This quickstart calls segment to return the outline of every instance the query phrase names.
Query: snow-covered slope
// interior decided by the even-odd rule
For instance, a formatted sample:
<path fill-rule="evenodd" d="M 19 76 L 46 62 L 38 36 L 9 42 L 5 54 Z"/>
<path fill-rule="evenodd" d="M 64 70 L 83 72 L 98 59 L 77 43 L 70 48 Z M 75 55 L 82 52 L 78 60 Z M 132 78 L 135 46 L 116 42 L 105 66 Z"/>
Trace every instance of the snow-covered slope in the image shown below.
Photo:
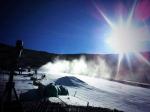
<path fill-rule="evenodd" d="M 103 79 L 93 78 L 79 75 L 73 76 L 69 76 L 72 74 L 56 74 L 50 75 L 45 75 L 48 77 L 42 81 L 42 83 L 47 84 L 51 82 L 58 82 L 68 88 L 70 95 L 73 96 L 75 95 L 76 98 L 81 99 L 82 102 L 85 102 L 85 106 L 88 102 L 90 106 L 98 106 L 106 108 L 114 109 L 115 108 L 119 110 L 122 110 L 126 112 L 150 112 L 150 89 L 148 89 L 140 87 L 132 86 L 116 82 L 110 81 Z M 32 84 L 32 83 L 28 77 L 18 76 L 16 78 L 15 76 L 16 84 L 16 90 L 19 91 L 19 89 L 22 93 L 24 90 L 27 91 L 30 89 L 35 89 L 35 88 Z M 62 97 L 62 100 L 66 101 L 67 100 L 69 102 L 75 98 L 71 97 L 70 98 L 69 100 Z"/>
<path fill-rule="evenodd" d="M 69 91 L 70 95 L 74 96 L 74 94 L 76 94 L 75 97 L 76 97 L 84 101 L 89 102 L 89 105 L 92 106 L 99 106 L 113 109 L 115 108 L 119 110 L 122 110 L 126 112 L 149 112 L 150 110 L 150 89 L 149 89 L 138 87 L 127 85 L 116 82 L 110 81 L 103 79 L 99 79 L 88 77 L 82 76 L 78 76 L 77 74 L 77 77 L 81 80 L 89 84 L 87 84 L 83 83 L 83 86 L 76 86 L 72 87 L 64 85 L 69 89 Z M 65 78 L 61 78 L 63 83 L 61 83 L 63 85 L 67 80 L 70 80 L 77 81 L 73 79 L 75 78 L 73 77 L 67 77 L 67 79 Z M 78 79 L 77 82 L 73 82 L 77 84 L 78 84 Z M 63 79 L 65 79 L 64 82 L 63 81 Z"/>
<path fill-rule="evenodd" d="M 59 96 L 58 98 L 56 97 L 50 97 L 49 100 L 51 102 L 58 103 L 62 103 L 62 102 L 67 105 L 80 106 L 87 106 L 87 102 L 76 97 L 72 96 Z"/>
<path fill-rule="evenodd" d="M 75 77 L 71 76 L 64 76 L 66 77 L 57 78 L 59 79 L 55 80 L 55 84 L 57 85 L 61 85 L 68 86 L 78 87 L 86 85 L 86 83 L 79 79 Z"/>

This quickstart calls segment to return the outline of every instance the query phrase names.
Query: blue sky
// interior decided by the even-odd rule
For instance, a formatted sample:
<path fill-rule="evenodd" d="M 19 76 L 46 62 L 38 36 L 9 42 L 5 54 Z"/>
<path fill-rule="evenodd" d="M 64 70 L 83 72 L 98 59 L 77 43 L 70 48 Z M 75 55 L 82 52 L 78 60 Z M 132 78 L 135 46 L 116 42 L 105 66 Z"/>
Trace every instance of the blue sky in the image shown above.
<path fill-rule="evenodd" d="M 131 0 L 102 0 L 98 1 L 88 0 L 17 0 L 6 2 L 3 0 L 0 4 L 0 12 L 1 16 L 0 21 L 0 42 L 12 45 L 14 45 L 16 40 L 20 39 L 24 41 L 24 47 L 37 50 L 45 51 L 57 53 L 112 53 L 111 49 L 108 46 L 105 42 L 105 39 L 110 29 L 106 22 L 104 20 L 98 13 L 92 2 L 96 3 L 105 10 L 106 13 L 113 19 L 115 19 L 115 15 L 113 11 L 114 5 L 120 1 L 124 4 L 129 8 L 132 6 Z"/>

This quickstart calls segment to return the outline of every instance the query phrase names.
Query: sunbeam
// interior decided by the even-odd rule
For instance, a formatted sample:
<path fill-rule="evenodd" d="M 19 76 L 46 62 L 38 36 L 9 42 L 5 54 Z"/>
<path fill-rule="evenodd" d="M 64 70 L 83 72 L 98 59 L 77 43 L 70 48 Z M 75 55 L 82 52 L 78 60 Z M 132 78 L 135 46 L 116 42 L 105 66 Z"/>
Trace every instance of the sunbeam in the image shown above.
<path fill-rule="evenodd" d="M 132 22 L 133 15 L 136 7 L 137 1 L 138 0 L 135 0 L 132 7 L 127 20 L 127 23 L 129 26 Z"/>
<path fill-rule="evenodd" d="M 132 73 L 132 66 L 131 62 L 130 57 L 129 55 L 125 55 L 125 57 L 127 60 L 128 66 L 131 73 Z"/>
<path fill-rule="evenodd" d="M 98 5 L 94 3 L 96 8 L 98 11 L 101 16 L 102 14 L 102 16 L 112 29 L 115 27 L 115 26 L 111 20 L 104 14 L 106 13 L 102 13 L 104 12 L 97 6 Z"/>
<path fill-rule="evenodd" d="M 135 53 L 135 54 L 139 60 L 141 60 L 147 64 L 149 66 L 150 66 L 150 62 L 143 56 L 139 53 Z"/>
<path fill-rule="evenodd" d="M 130 58 L 129 53 L 131 53 L 135 54 L 138 58 L 138 59 L 142 60 L 147 64 L 150 66 L 150 65 L 149 61 L 144 58 L 140 53 L 144 48 L 143 43 L 149 40 L 149 34 L 148 30 L 143 29 L 143 27 L 142 27 L 137 24 L 136 23 L 134 19 L 133 19 L 135 11 L 137 4 L 137 0 L 135 0 L 132 6 L 130 11 L 129 11 L 127 19 L 126 17 L 126 22 L 123 18 L 123 15 L 119 15 L 119 20 L 118 22 L 114 21 L 114 22 L 109 18 L 106 15 L 96 4 L 95 6 L 99 13 L 103 18 L 109 26 L 111 29 L 111 31 L 108 37 L 105 41 L 112 50 L 119 55 L 118 57 L 118 61 L 116 73 L 116 77 L 114 78 L 118 79 L 120 74 L 120 69 L 122 62 L 123 58 L 125 58 L 127 62 L 128 66 L 128 68 L 131 74 L 132 74 L 132 64 Z M 145 25 L 145 22 L 144 23 Z"/>
<path fill-rule="evenodd" d="M 118 79 L 119 75 L 119 73 L 121 62 L 123 58 L 124 55 L 123 54 L 119 54 L 118 58 L 117 71 L 115 78 L 116 79 Z"/>

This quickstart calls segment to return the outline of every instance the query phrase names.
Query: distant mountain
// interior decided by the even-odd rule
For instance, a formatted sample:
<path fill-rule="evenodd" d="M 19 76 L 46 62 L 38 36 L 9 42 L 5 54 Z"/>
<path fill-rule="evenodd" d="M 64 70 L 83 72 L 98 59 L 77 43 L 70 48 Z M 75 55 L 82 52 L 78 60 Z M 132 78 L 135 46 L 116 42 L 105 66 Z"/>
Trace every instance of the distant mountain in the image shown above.
<path fill-rule="evenodd" d="M 84 53 L 78 54 L 59 54 L 49 53 L 41 51 L 37 51 L 28 49 L 24 49 L 20 63 L 21 67 L 25 67 L 29 66 L 33 68 L 38 68 L 45 64 L 49 62 L 55 62 L 56 58 L 58 58 L 61 60 L 66 60 L 70 61 L 75 59 L 79 59 L 82 57 L 84 57 L 86 62 L 89 63 L 93 63 L 99 65 L 98 60 L 99 62 L 99 58 L 103 59 L 111 70 L 110 71 L 111 76 L 110 79 L 123 80 L 140 82 L 141 83 L 149 83 L 150 85 L 150 63 L 149 65 L 150 59 L 150 52 L 145 52 L 141 53 L 142 59 L 141 57 L 137 57 L 133 55 L 131 55 L 130 60 L 130 64 L 126 58 L 125 58 L 121 61 L 119 71 L 117 75 L 118 63 L 118 54 L 88 54 Z M 7 45 L 3 44 L 0 44 L 0 68 L 3 69 L 10 69 L 11 67 L 12 59 L 12 55 L 15 48 L 12 46 Z M 93 69 L 98 69 L 96 68 L 94 68 L 95 66 L 94 67 L 93 65 Z M 99 69 L 100 70 L 101 70 L 100 66 Z"/>
<path fill-rule="evenodd" d="M 25 67 L 29 66 L 34 68 L 34 67 L 36 68 L 41 66 L 47 63 L 48 62 L 53 60 L 57 55 L 52 53 L 49 53 L 41 51 L 37 51 L 28 49 L 24 49 L 23 52 L 21 60 L 21 64 L 24 68 Z M 0 44 L 0 67 L 3 68 L 9 68 L 10 65 L 12 61 L 12 56 L 13 52 L 15 49 L 15 47 L 3 44 Z"/>
<path fill-rule="evenodd" d="M 45 64 L 50 61 L 53 62 L 55 58 L 59 57 L 59 59 L 63 59 L 68 60 L 78 59 L 82 56 L 83 56 L 87 59 L 85 60 L 95 60 L 97 56 L 98 57 L 103 57 L 103 58 L 105 57 L 106 59 L 110 57 L 114 57 L 114 55 L 109 54 L 105 55 L 107 54 L 88 54 L 84 53 L 78 54 L 62 54 L 48 53 L 48 52 L 32 50 L 28 49 L 24 49 L 23 52 L 22 56 L 21 63 L 24 67 L 30 66 L 34 68 L 34 67 L 37 68 Z M 1 68 L 5 68 L 10 65 L 12 60 L 11 60 L 13 52 L 15 49 L 15 47 L 13 46 L 8 45 L 0 43 L 0 66 Z"/>

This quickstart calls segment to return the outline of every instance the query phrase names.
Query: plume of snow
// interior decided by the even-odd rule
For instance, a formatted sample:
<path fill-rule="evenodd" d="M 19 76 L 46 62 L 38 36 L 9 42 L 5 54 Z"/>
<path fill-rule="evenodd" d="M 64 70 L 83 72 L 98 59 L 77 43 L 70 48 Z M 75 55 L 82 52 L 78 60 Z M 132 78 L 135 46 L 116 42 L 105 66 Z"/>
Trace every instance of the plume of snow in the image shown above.
<path fill-rule="evenodd" d="M 49 62 L 41 67 L 39 70 L 47 74 L 53 74 L 66 73 L 71 74 L 84 75 L 88 76 L 95 77 L 110 78 L 111 74 L 111 70 L 105 61 L 105 60 L 99 57 L 97 60 L 98 61 L 87 61 L 84 56 L 82 56 L 78 59 L 70 60 L 61 59 L 57 58 L 53 61 L 55 62 Z"/>

